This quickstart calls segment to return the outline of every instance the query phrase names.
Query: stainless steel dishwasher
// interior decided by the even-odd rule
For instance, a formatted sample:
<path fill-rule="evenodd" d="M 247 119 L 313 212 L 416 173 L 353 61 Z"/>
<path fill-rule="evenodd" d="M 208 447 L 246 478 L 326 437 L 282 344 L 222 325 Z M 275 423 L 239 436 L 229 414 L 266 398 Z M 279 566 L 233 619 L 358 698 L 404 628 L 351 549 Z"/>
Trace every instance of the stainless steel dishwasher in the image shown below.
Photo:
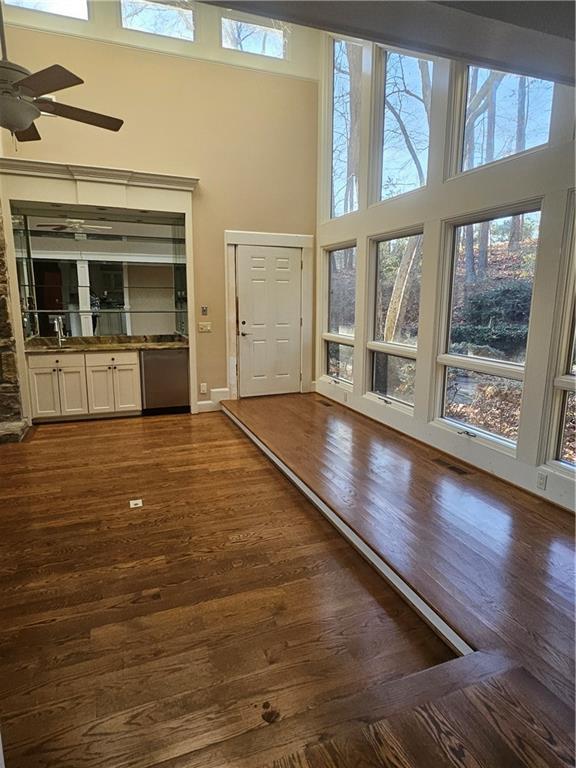
<path fill-rule="evenodd" d="M 189 353 L 188 348 L 174 349 L 141 350 L 140 355 L 143 407 L 144 411 L 163 409 L 182 409 L 190 407 L 189 373 Z"/>

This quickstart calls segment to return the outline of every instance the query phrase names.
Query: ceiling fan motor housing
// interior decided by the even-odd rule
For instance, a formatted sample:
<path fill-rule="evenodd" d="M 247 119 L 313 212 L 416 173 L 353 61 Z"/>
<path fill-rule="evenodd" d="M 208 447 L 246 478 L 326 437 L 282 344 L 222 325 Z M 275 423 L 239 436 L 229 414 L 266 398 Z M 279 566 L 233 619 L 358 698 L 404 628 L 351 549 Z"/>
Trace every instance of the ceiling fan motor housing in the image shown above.
<path fill-rule="evenodd" d="M 26 68 L 5 60 L 0 62 L 0 126 L 13 132 L 25 130 L 41 115 L 40 110 L 29 100 L 20 96 L 15 83 L 30 74 Z"/>

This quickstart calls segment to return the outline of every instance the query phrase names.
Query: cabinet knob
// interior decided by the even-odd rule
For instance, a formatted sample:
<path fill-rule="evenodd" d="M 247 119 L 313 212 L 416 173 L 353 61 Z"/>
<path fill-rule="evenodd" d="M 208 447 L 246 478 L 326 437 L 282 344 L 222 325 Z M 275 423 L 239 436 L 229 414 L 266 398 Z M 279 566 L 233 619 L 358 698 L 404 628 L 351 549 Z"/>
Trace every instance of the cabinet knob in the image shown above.
<path fill-rule="evenodd" d="M 53 367 L 52 372 L 57 372 L 57 370 L 58 369 L 54 368 Z"/>
<path fill-rule="evenodd" d="M 117 366 L 112 367 L 114 368 L 115 371 L 117 368 Z"/>
<path fill-rule="evenodd" d="M 108 366 L 108 370 L 111 370 L 112 368 L 112 366 Z"/>

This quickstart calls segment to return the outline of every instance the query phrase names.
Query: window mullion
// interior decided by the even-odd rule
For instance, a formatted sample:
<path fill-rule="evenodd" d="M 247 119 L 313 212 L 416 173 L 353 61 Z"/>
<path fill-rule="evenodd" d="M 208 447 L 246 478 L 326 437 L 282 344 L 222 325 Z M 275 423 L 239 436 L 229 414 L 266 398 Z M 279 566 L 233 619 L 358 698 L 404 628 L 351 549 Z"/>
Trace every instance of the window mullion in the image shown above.
<path fill-rule="evenodd" d="M 366 347 L 371 351 L 376 351 L 395 356 L 416 359 L 417 357 L 417 348 L 411 346 L 386 342 L 372 341 L 368 341 Z"/>
<path fill-rule="evenodd" d="M 525 463 L 536 466 L 546 462 L 550 441 L 551 415 L 553 404 L 553 394 L 550 384 L 558 370 L 559 343 L 558 336 L 561 331 L 561 324 L 549 307 L 563 307 L 566 284 L 561 278 L 561 262 L 567 247 L 565 222 L 570 200 L 568 191 L 559 191 L 546 196 L 542 205 L 540 239 L 535 271 L 529 333 L 527 346 L 525 379 L 516 457 Z"/>

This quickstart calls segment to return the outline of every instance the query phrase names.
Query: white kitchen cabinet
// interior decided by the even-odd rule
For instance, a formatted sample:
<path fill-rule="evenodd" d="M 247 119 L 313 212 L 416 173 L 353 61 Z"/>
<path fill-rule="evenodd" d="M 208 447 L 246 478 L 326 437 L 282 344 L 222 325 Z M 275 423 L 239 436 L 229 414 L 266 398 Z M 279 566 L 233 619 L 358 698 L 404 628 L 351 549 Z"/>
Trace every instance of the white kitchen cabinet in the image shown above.
<path fill-rule="evenodd" d="M 84 355 L 80 354 L 60 355 L 31 355 L 28 360 L 33 418 L 50 418 L 62 416 L 84 415 L 88 413 L 86 378 L 84 360 Z"/>
<path fill-rule="evenodd" d="M 29 370 L 31 400 L 32 404 L 33 417 L 53 417 L 61 414 L 60 405 L 58 375 L 57 368 L 35 368 Z"/>
<path fill-rule="evenodd" d="M 115 411 L 128 411 L 141 410 L 141 393 L 139 364 L 119 364 L 113 368 L 114 380 Z"/>
<path fill-rule="evenodd" d="M 60 367 L 58 370 L 58 378 L 61 414 L 66 416 L 75 415 L 82 415 L 88 413 L 86 375 L 85 367 L 83 365 L 75 367 Z"/>
<path fill-rule="evenodd" d="M 96 352 L 86 354 L 86 366 L 88 386 L 88 393 L 90 413 L 109 413 L 136 412 L 141 410 L 141 393 L 139 359 L 137 352 L 120 352 L 116 353 Z"/>
<path fill-rule="evenodd" d="M 111 365 L 95 365 L 86 367 L 89 410 L 90 414 L 109 413 L 114 412 L 115 408 L 113 369 Z"/>

